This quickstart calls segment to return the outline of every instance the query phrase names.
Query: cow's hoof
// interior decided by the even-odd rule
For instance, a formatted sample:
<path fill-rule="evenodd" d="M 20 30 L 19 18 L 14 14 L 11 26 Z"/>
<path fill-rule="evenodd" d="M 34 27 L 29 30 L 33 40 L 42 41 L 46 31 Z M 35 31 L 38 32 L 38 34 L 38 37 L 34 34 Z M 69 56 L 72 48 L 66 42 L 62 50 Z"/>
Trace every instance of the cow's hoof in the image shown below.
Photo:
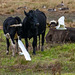
<path fill-rule="evenodd" d="M 36 53 L 31 53 L 34 55 L 36 55 Z"/>
<path fill-rule="evenodd" d="M 41 51 L 44 51 L 42 48 Z"/>
<path fill-rule="evenodd" d="M 17 51 L 16 54 L 19 54 Z"/>
<path fill-rule="evenodd" d="M 12 57 L 15 57 L 15 55 L 12 55 Z"/>
<path fill-rule="evenodd" d="M 6 55 L 10 54 L 9 53 L 9 51 L 6 51 Z"/>
<path fill-rule="evenodd" d="M 9 53 L 6 53 L 7 56 Z"/>
<path fill-rule="evenodd" d="M 42 51 L 44 51 L 44 47 L 42 45 L 41 50 Z"/>
<path fill-rule="evenodd" d="M 16 54 L 12 53 L 12 56 L 15 57 L 15 55 Z"/>

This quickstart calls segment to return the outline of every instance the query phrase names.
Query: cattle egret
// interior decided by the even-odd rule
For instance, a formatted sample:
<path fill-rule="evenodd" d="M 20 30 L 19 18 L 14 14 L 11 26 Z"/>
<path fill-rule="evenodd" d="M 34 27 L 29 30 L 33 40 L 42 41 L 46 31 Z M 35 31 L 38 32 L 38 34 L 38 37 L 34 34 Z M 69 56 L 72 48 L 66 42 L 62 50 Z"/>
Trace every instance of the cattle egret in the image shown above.
<path fill-rule="evenodd" d="M 66 30 L 64 21 L 65 17 L 63 16 L 59 18 L 58 21 L 58 26 L 56 26 L 56 29 L 65 30 L 65 28 Z"/>
<path fill-rule="evenodd" d="M 22 41 L 18 40 L 19 47 L 20 47 L 24 55 L 26 60 L 28 61 L 32 61 L 31 60 L 30 56 L 23 44 Z"/>

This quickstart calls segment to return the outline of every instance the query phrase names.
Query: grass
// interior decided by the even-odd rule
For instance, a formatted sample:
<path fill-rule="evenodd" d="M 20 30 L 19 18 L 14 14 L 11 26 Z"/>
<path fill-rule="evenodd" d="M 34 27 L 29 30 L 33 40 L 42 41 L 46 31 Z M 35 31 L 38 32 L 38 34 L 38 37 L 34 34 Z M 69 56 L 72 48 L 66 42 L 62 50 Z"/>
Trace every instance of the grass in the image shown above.
<path fill-rule="evenodd" d="M 31 62 L 25 60 L 24 56 L 21 56 L 16 54 L 16 56 L 14 57 L 11 55 L 12 51 L 10 47 L 10 51 L 9 55 L 6 55 L 6 41 L 2 30 L 0 30 L 0 75 L 51 75 L 52 71 L 50 70 L 52 69 L 48 67 L 52 64 L 54 64 L 55 65 L 57 61 L 60 65 L 61 63 L 61 75 L 75 75 L 75 44 L 73 43 L 61 44 L 60 46 L 59 44 L 51 45 L 45 42 L 44 50 L 42 53 L 39 49 L 36 51 L 36 55 L 32 55 L 32 40 L 33 40 L 32 38 L 29 42 L 29 52 L 32 59 L 32 61 L 29 61 Z M 48 8 L 51 8 L 55 6 L 61 2 L 62 0 L 58 0 L 54 2 L 53 0 L 36 0 L 38 1 L 34 0 L 26 0 L 28 1 L 22 0 L 16 0 L 18 1 L 14 0 L 15 1 L 9 0 L 9 2 L 6 1 L 8 0 L 4 0 L 5 2 L 4 4 L 4 2 L 0 4 L 0 14 L 4 14 L 23 13 L 23 10 L 26 10 L 24 9 L 17 10 L 18 7 L 22 7 L 26 6 L 29 8 L 25 11 L 27 11 L 31 9 L 36 9 L 38 8 L 44 11 L 46 11 L 46 9 L 42 9 L 43 4 L 44 5 Z M 65 4 L 70 7 L 71 11 L 75 11 L 74 8 L 75 10 L 75 1 L 73 0 L 63 0 Z M 10 15 L 7 16 L 3 15 L 5 16 L 0 16 L 0 21 L 2 22 L 1 25 L 2 25 L 4 19 Z M 69 25 L 71 21 L 71 26 L 72 24 L 71 20 L 67 19 L 66 21 L 68 25 Z M 55 13 L 53 13 L 53 16 L 50 12 L 49 14 L 51 14 L 51 16 L 48 16 L 52 18 L 53 18 Z M 46 36 L 49 30 L 49 28 L 47 28 L 46 32 Z M 19 16 L 23 19 L 24 18 L 23 14 L 22 16 L 18 15 Z M 24 44 L 24 40 L 22 40 Z M 55 16 L 57 19 L 58 17 Z M 58 13 L 57 11 L 56 15 Z M 57 16 L 59 16 L 58 14 Z M 56 74 L 58 75 L 58 73 Z"/>
<path fill-rule="evenodd" d="M 30 47 L 29 53 L 30 53 L 32 60 L 33 61 L 29 61 L 31 62 L 25 60 L 24 56 L 21 56 L 17 55 L 14 57 L 13 58 L 11 54 L 11 50 L 10 49 L 10 54 L 8 55 L 5 54 L 6 50 L 5 36 L 4 38 L 3 33 L 3 32 L 4 31 L 0 30 L 0 40 L 1 38 L 0 42 L 0 75 L 15 75 L 13 74 L 18 75 L 18 74 L 23 75 L 51 75 L 51 69 L 49 68 L 48 67 L 52 64 L 50 63 L 55 64 L 57 62 L 59 62 L 61 64 L 62 70 L 61 69 L 62 74 L 60 75 L 74 75 L 75 73 L 75 45 L 74 43 L 70 43 L 58 45 L 53 45 L 52 47 L 49 43 L 48 45 L 45 41 L 45 48 L 43 52 L 42 52 L 39 50 L 36 51 L 36 55 L 32 55 L 32 48 Z M 47 28 L 46 35 L 48 31 L 48 30 Z M 1 37 L 1 35 L 2 36 L 2 40 Z M 32 42 L 32 41 L 33 40 L 29 41 Z"/>
<path fill-rule="evenodd" d="M 2 0 L 2 1 L 0 1 L 1 4 L 0 4 L 0 14 L 12 14 L 12 13 L 17 13 L 18 12 L 18 13 L 22 13 L 23 14 L 23 10 L 25 10 L 25 9 L 19 9 L 19 10 L 17 10 L 18 7 L 24 7 L 24 6 L 27 6 L 28 8 L 27 11 L 31 9 L 40 9 L 40 10 L 47 11 L 48 8 L 53 8 L 53 7 L 56 7 L 57 8 L 56 6 L 61 3 L 62 0 L 56 0 L 56 1 L 53 1 L 53 0 L 47 0 L 45 1 L 45 0 L 38 0 L 36 1 L 36 0 L 22 0 L 22 1 L 18 0 L 16 1 L 16 0 L 13 1 L 13 0 L 7 1 L 7 0 Z M 75 9 L 75 1 L 74 0 L 66 0 L 66 1 L 65 0 L 62 1 L 64 2 L 65 6 L 68 6 L 70 8 L 70 12 L 75 11 L 74 9 Z M 44 5 L 47 7 L 46 9 L 44 9 L 42 7 Z M 12 9 L 14 9 L 12 10 Z M 13 12 L 12 11 L 13 11 Z"/>

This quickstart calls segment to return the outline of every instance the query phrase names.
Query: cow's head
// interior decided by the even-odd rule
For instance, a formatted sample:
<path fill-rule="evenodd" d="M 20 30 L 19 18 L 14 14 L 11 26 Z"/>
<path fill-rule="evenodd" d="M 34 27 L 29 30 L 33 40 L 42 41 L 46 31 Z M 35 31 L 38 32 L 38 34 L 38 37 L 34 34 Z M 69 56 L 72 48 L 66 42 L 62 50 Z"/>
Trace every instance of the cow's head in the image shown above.
<path fill-rule="evenodd" d="M 27 20 L 31 26 L 31 28 L 37 28 L 35 27 L 39 26 L 39 24 L 37 16 L 34 10 L 31 10 L 27 13 L 28 12 L 24 11 L 25 16 L 26 14 Z"/>
<path fill-rule="evenodd" d="M 57 28 L 56 27 L 58 24 L 59 23 L 54 20 L 52 20 L 51 22 L 50 20 L 49 27 L 53 28 Z"/>

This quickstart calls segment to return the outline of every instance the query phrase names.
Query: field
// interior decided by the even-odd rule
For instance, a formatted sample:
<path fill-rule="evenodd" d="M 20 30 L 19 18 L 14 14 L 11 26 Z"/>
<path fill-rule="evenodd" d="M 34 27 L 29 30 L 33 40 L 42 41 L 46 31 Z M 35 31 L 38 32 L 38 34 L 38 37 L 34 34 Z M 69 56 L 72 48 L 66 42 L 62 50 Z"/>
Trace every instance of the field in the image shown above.
<path fill-rule="evenodd" d="M 6 0 L 0 0 L 0 14 L 11 14 L 16 12 L 21 13 L 23 13 L 24 8 L 25 10 L 25 5 L 28 9 L 27 10 L 33 9 L 37 9 L 38 8 L 42 10 L 45 11 L 46 9 L 53 8 L 53 7 L 58 8 L 56 6 L 61 3 L 62 0 L 55 0 L 57 1 L 51 0 L 45 0 L 47 1 L 43 0 L 8 0 L 10 1 Z M 71 11 L 69 12 L 71 12 L 75 11 L 74 8 L 75 10 L 75 0 L 65 0 L 67 1 L 64 0 L 63 1 L 65 5 L 65 6 L 69 7 Z M 45 10 L 42 9 L 42 5 L 43 7 L 45 4 L 46 8 Z M 18 7 L 21 7 L 21 9 L 17 10 Z"/>
<path fill-rule="evenodd" d="M 25 56 L 21 56 L 17 54 L 16 55 L 14 58 L 11 53 L 12 53 L 12 46 L 10 46 L 10 51 L 9 55 L 6 55 L 6 40 L 3 33 L 2 26 L 3 22 L 7 17 L 12 16 L 18 16 L 23 20 L 25 16 L 23 12 L 24 12 L 25 9 L 27 12 L 31 9 L 35 9 L 34 10 L 38 8 L 46 14 L 47 18 L 47 22 L 49 22 L 49 21 L 54 19 L 57 20 L 60 18 L 58 17 L 65 16 L 65 23 L 67 27 L 75 27 L 75 0 L 63 0 L 66 6 L 67 6 L 71 9 L 66 11 L 61 11 L 57 10 L 56 12 L 48 12 L 47 9 L 51 8 L 56 7 L 57 4 L 61 3 L 62 0 L 55 0 L 57 1 L 51 0 L 36 0 L 38 1 L 34 0 L 8 0 L 10 1 L 4 0 L 0 0 L 0 75 L 52 75 L 53 70 L 55 70 L 57 75 L 60 75 L 58 74 L 59 70 L 61 73 L 61 75 L 75 75 L 75 45 L 74 43 L 54 44 L 50 44 L 46 42 L 46 39 L 45 42 L 44 50 L 42 53 L 41 50 L 37 49 L 36 54 L 37 55 L 32 55 L 32 40 L 33 40 L 32 38 L 29 42 L 29 53 L 32 59 L 31 61 L 26 61 L 24 57 Z M 46 33 L 45 37 L 46 36 L 49 30 L 48 26 L 47 28 L 46 26 Z M 43 5 L 47 6 L 46 7 L 46 9 L 42 8 Z M 27 6 L 27 9 L 23 7 L 26 6 Z M 24 40 L 22 40 L 24 44 Z M 22 7 L 19 9 L 17 8 Z"/>
<path fill-rule="evenodd" d="M 30 53 L 32 60 L 33 61 L 29 61 L 29 62 L 25 60 L 24 56 L 21 56 L 16 54 L 16 55 L 14 58 L 11 54 L 11 48 L 10 46 L 10 51 L 9 55 L 6 55 L 6 47 L 5 38 L 3 34 L 3 32 L 4 31 L 0 30 L 0 75 L 51 75 L 52 71 L 50 67 L 51 66 L 56 64 L 56 62 L 58 66 L 62 68 L 58 68 L 57 67 L 56 65 L 54 68 L 58 69 L 57 71 L 56 69 L 57 74 L 59 69 L 61 69 L 60 72 L 61 70 L 61 75 L 75 75 L 75 45 L 74 43 L 70 43 L 58 45 L 59 44 L 51 45 L 46 43 L 46 40 L 45 43 L 44 51 L 42 52 L 39 50 L 36 51 L 36 55 L 32 55 L 32 48 L 31 46 L 32 38 L 29 43 L 30 43 L 29 53 Z M 45 32 L 48 32 L 48 28 L 47 31 Z"/>

